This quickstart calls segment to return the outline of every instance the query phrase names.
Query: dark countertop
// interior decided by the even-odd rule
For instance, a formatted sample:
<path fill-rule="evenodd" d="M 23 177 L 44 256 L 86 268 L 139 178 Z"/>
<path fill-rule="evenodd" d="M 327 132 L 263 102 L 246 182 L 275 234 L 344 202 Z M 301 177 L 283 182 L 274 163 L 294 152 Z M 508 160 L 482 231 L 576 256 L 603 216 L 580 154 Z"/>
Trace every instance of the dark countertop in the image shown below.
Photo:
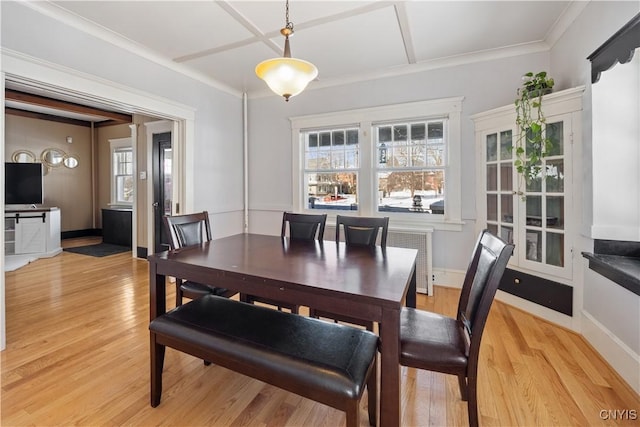
<path fill-rule="evenodd" d="M 582 255 L 589 260 L 589 268 L 595 271 L 627 289 L 635 294 L 640 296 L 640 257 L 616 255 L 607 254 L 582 252 Z"/>

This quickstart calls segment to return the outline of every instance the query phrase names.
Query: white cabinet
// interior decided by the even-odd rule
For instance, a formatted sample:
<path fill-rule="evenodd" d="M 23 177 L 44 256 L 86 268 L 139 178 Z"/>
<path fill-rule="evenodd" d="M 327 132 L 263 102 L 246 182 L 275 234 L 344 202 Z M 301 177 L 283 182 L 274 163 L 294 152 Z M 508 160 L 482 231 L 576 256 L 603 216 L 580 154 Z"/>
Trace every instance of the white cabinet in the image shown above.
<path fill-rule="evenodd" d="M 40 209 L 20 210 L 9 210 L 5 211 L 5 255 L 22 254 L 33 254 L 42 257 L 53 256 L 61 252 L 60 237 L 60 212 L 58 208 L 44 208 Z"/>
<path fill-rule="evenodd" d="M 575 185 L 580 185 L 582 171 L 575 166 L 581 157 L 575 154 L 581 142 L 582 87 L 546 95 L 543 99 L 543 110 L 546 120 L 543 132 L 552 140 L 552 148 L 543 159 L 542 170 L 536 178 L 527 182 L 518 174 L 514 165 L 514 144 L 518 136 L 515 108 L 510 105 L 474 115 L 477 150 L 477 226 L 479 230 L 486 228 L 508 241 L 515 243 L 515 250 L 509 265 L 512 269 L 529 274 L 530 282 L 537 282 L 536 277 L 548 279 L 542 283 L 530 283 L 532 288 L 522 293 L 535 295 L 532 301 L 536 302 L 536 293 L 545 294 L 544 286 L 552 281 L 571 286 L 573 277 L 573 246 L 578 233 L 581 217 L 578 213 L 581 199 Z M 554 285 L 550 285 L 551 296 L 540 296 L 541 300 L 558 298 L 552 294 Z M 510 275 L 521 288 L 525 287 L 517 276 Z"/>

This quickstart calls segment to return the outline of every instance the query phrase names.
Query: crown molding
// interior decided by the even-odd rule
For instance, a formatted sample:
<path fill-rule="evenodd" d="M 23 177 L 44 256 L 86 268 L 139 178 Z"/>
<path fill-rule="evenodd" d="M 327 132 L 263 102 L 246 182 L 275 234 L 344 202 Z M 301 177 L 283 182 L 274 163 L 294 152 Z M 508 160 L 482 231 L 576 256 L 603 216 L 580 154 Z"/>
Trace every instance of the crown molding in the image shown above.
<path fill-rule="evenodd" d="M 61 7 L 48 1 L 40 1 L 36 2 L 29 1 L 20 3 L 35 11 L 97 38 L 155 63 L 176 72 L 198 81 L 216 89 L 240 98 L 242 97 L 242 92 L 228 86 L 201 73 L 192 70 L 182 65 L 167 59 L 149 50 L 144 48 L 138 44 L 107 29 L 83 18 L 78 15 L 61 8 Z"/>

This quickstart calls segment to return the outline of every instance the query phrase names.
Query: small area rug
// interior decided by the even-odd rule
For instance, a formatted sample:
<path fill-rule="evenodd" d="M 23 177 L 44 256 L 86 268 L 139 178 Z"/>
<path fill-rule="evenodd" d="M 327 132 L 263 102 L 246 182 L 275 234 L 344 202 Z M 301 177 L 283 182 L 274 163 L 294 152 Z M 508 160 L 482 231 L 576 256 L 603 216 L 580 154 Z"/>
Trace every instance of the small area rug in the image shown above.
<path fill-rule="evenodd" d="M 124 252 L 131 251 L 130 247 L 106 243 L 97 244 L 86 246 L 72 247 L 68 248 L 64 248 L 64 251 L 70 252 L 97 257 L 102 257 L 116 254 Z"/>

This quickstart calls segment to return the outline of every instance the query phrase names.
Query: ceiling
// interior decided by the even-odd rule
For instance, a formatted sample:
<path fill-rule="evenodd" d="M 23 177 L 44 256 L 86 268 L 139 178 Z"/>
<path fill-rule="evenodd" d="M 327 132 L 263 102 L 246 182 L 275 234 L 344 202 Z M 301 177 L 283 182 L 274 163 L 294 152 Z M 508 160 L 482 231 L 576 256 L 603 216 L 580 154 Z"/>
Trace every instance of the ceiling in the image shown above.
<path fill-rule="evenodd" d="M 310 83 L 309 89 L 420 71 L 435 68 L 549 50 L 582 10 L 587 2 L 576 1 L 322 1 L 291 0 L 289 10 L 295 33 L 291 40 L 292 56 L 314 63 L 320 71 L 317 80 Z M 267 58 L 282 56 L 283 38 L 278 31 L 285 25 L 285 1 L 208 1 L 65 1 L 33 2 L 31 7 L 45 9 L 47 13 L 81 29 L 192 77 L 234 94 L 246 93 L 251 97 L 273 95 L 254 72 L 255 65 Z"/>

